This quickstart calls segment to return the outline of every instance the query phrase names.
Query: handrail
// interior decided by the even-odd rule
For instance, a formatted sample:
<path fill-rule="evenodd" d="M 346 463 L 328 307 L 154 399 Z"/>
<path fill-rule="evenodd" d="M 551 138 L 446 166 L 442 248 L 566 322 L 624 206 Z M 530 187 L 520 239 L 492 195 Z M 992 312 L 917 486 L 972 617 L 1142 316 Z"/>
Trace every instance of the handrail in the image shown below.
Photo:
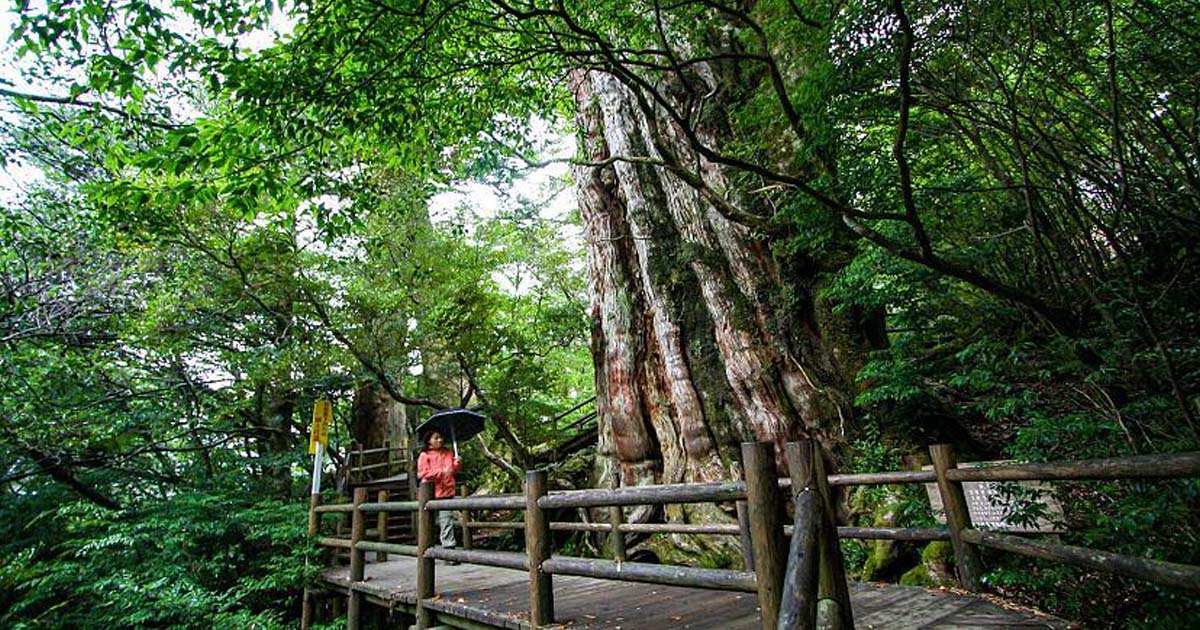
<path fill-rule="evenodd" d="M 918 541 L 945 541 L 950 539 L 949 529 L 945 528 L 877 528 L 840 526 L 836 528 L 838 538 L 859 539 L 872 539 Z"/>
<path fill-rule="evenodd" d="M 961 533 L 962 538 L 973 544 L 1015 553 L 1026 556 L 1061 562 L 1090 569 L 1103 571 L 1143 580 L 1162 585 L 1200 592 L 1200 567 L 1113 553 L 1089 548 L 1054 543 L 968 528 Z"/>
<path fill-rule="evenodd" d="M 514 510 L 526 508 L 524 495 L 482 495 L 464 497 L 437 499 L 428 502 L 427 509 L 434 510 L 458 510 L 479 509 Z"/>
<path fill-rule="evenodd" d="M 826 476 L 830 486 L 854 486 L 915 483 L 926 483 L 936 481 L 936 475 L 934 471 L 893 471 L 873 473 L 836 474 Z"/>
<path fill-rule="evenodd" d="M 460 524 L 463 526 L 473 529 L 511 529 L 515 530 L 524 529 L 525 525 L 524 522 L 508 521 L 467 521 Z"/>
<path fill-rule="evenodd" d="M 378 447 L 367 449 L 359 449 L 357 450 L 353 449 L 347 452 L 359 455 L 366 455 L 389 452 L 390 451 L 403 452 L 404 448 L 405 447 L 397 445 L 398 446 L 392 446 Z"/>
<path fill-rule="evenodd" d="M 577 404 L 569 409 L 558 414 L 549 421 L 552 423 L 556 423 L 570 415 L 572 413 L 586 406 L 595 402 L 597 396 L 593 396 Z M 593 411 L 588 413 L 594 413 Z"/>
<path fill-rule="evenodd" d="M 415 556 L 417 550 L 416 546 L 361 539 L 356 541 L 350 538 L 328 537 L 318 537 L 314 541 L 318 546 L 390 553 L 408 556 Z"/>
<path fill-rule="evenodd" d="M 747 592 L 756 592 L 755 575 L 751 572 L 631 562 L 616 562 L 607 560 L 560 556 L 554 556 L 542 563 L 542 570 L 551 574 L 572 575 L 605 579 L 694 587 L 718 590 L 727 590 Z"/>
<path fill-rule="evenodd" d="M 596 532 L 612 532 L 612 525 L 608 523 L 578 522 L 552 522 L 548 523 L 550 531 Z M 525 524 L 521 524 L 523 529 Z"/>
<path fill-rule="evenodd" d="M 489 566 L 523 570 L 529 570 L 527 557 L 524 553 L 481 550 L 462 550 L 454 548 L 431 547 L 425 551 L 426 557 L 437 559 Z"/>
<path fill-rule="evenodd" d="M 564 427 L 563 430 L 567 430 L 576 429 L 584 426 L 597 419 L 599 415 L 594 410 L 576 420 L 573 421 Z"/>
<path fill-rule="evenodd" d="M 353 513 L 354 507 L 352 503 L 342 503 L 340 504 L 333 504 L 319 505 L 312 509 L 318 514 L 333 513 Z"/>
<path fill-rule="evenodd" d="M 614 489 L 592 489 L 568 491 L 547 495 L 538 499 L 538 506 L 545 509 L 676 503 L 690 503 L 732 501 L 745 499 L 745 484 L 741 482 L 713 482 L 697 484 L 673 484 L 638 486 L 630 486 Z"/>
<path fill-rule="evenodd" d="M 1038 463 L 1004 464 L 983 467 L 955 468 L 947 471 L 947 478 L 953 481 L 1088 480 L 1103 480 L 1149 478 L 1165 479 L 1195 476 L 1200 475 L 1200 451 L 1172 454 L 1155 454 L 1114 458 Z"/>
<path fill-rule="evenodd" d="M 1140 579 L 1200 593 L 1200 567 L 1030 539 L 977 529 L 971 522 L 961 483 L 971 481 L 1158 479 L 1200 476 L 1200 452 L 1042 463 L 1001 464 L 987 467 L 959 467 L 950 446 L 936 445 L 930 448 L 934 470 L 826 475 L 815 443 L 790 443 L 786 452 L 792 478 L 775 479 L 775 454 L 768 444 L 743 444 L 746 481 L 737 481 L 577 490 L 547 493 L 544 472 L 528 475 L 525 494 L 483 495 L 433 499 L 431 483 L 423 483 L 419 501 L 366 501 L 365 490 L 357 489 L 353 503 L 321 505 L 316 494 L 310 506 L 310 531 L 318 545 L 351 550 L 351 581 L 362 580 L 365 551 L 418 556 L 418 618 L 430 623 L 432 612 L 421 603 L 433 596 L 434 558 L 530 571 L 532 617 L 539 625 L 553 621 L 553 595 L 549 577 L 557 574 L 751 592 L 758 592 L 763 617 L 776 620 L 780 628 L 813 627 L 816 600 L 830 598 L 839 603 L 833 628 L 853 630 L 838 539 L 949 540 L 954 547 L 960 584 L 968 590 L 979 590 L 982 570 L 976 549 L 984 547 Z M 948 522 L 943 528 L 887 528 L 834 526 L 830 487 L 933 482 L 937 484 Z M 737 571 L 623 562 L 623 534 L 744 535 L 748 530 L 754 551 L 754 570 Z M 433 510 L 464 510 L 458 524 L 464 528 L 525 530 L 525 553 L 434 547 Z M 749 514 L 745 524 L 625 523 L 621 506 L 738 501 L 739 514 Z M 550 531 L 604 532 L 611 536 L 615 561 L 551 555 Z M 366 513 L 416 512 L 418 546 L 393 544 L 383 540 L 383 524 L 374 530 L 381 540 L 367 540 Z M 351 538 L 316 537 L 315 521 L 329 512 L 353 514 Z M 610 522 L 551 522 L 549 509 L 609 507 Z M 525 521 L 491 522 L 471 519 L 468 510 L 524 510 Z M 781 488 L 788 488 L 796 505 L 794 526 L 782 522 Z"/>
<path fill-rule="evenodd" d="M 377 513 L 412 512 L 418 510 L 418 502 L 414 501 L 404 501 L 388 502 L 362 503 L 359 509 L 365 513 Z"/>
<path fill-rule="evenodd" d="M 949 533 L 947 528 L 895 528 L 838 526 L 837 530 L 839 538 L 920 541 L 942 541 L 949 540 Z M 707 524 L 647 523 L 623 523 L 618 526 L 618 531 L 624 533 L 649 533 L 707 535 L 741 535 L 740 525 Z M 549 526 L 552 531 L 612 532 L 612 527 L 610 523 L 550 522 Z M 519 530 L 525 527 L 524 522 L 508 521 L 467 521 L 459 524 L 474 529 L 504 529 Z M 789 525 L 784 527 L 784 536 L 792 537 L 793 527 Z"/>
<path fill-rule="evenodd" d="M 363 472 L 380 468 L 391 467 L 395 467 L 397 463 L 385 461 L 371 464 L 355 466 L 351 466 L 350 470 L 354 472 Z"/>
<path fill-rule="evenodd" d="M 1002 464 L 994 466 L 947 469 L 946 478 L 951 481 L 1104 480 L 1143 478 L 1168 479 L 1200 475 L 1200 451 L 1059 462 Z M 744 481 L 696 484 L 670 484 L 553 492 L 539 500 L 539 506 L 545 509 L 744 500 Z M 851 486 L 937 482 L 936 470 L 922 470 L 827 475 L 829 486 Z M 507 509 L 515 510 L 524 508 L 523 494 L 479 495 L 432 500 L 429 507 L 436 510 Z M 368 513 L 413 511 L 417 509 L 417 501 L 363 503 L 362 510 Z M 646 528 L 648 524 L 627 524 L 620 531 L 635 532 L 700 533 L 731 534 L 735 531 L 711 531 L 693 532 Z M 349 513 L 353 511 L 352 503 L 317 505 L 314 511 L 318 513 Z M 470 526 L 503 528 L 507 526 L 474 520 Z M 780 478 L 779 485 L 784 488 L 792 486 L 790 478 Z"/>
<path fill-rule="evenodd" d="M 354 544 L 353 548 L 357 550 L 383 552 L 412 557 L 416 557 L 418 551 L 416 545 L 408 545 L 365 540 L 361 540 Z"/>

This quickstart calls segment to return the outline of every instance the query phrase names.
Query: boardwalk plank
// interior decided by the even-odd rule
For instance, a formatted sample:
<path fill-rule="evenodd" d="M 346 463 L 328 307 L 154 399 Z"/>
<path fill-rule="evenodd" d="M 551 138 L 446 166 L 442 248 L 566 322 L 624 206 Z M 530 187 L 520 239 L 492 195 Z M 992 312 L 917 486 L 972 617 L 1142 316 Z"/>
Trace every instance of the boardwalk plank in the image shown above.
<path fill-rule="evenodd" d="M 752 594 L 602 580 L 576 576 L 554 576 L 556 619 L 564 628 L 586 630 L 663 630 L 667 628 L 753 630 L 760 628 L 756 597 Z M 1005 609 L 976 597 L 906 586 L 855 583 L 850 586 L 856 626 L 862 630 L 1022 629 L 1071 627 L 1058 619 Z M 501 628 L 527 630 L 529 602 L 528 574 L 524 571 L 471 565 L 436 566 L 437 597 L 427 602 L 430 609 Z M 383 563 L 370 563 L 366 568 L 366 580 L 353 588 L 384 600 L 412 607 L 416 603 L 415 559 L 395 556 Z M 350 586 L 347 567 L 328 569 L 322 578 L 329 586 L 343 590 Z"/>

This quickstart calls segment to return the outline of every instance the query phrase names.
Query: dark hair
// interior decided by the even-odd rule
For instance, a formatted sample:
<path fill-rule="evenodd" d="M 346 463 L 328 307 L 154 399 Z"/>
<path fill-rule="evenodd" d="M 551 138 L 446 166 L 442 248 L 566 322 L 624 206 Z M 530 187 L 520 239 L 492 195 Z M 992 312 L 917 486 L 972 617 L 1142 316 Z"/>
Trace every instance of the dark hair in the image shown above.
<path fill-rule="evenodd" d="M 431 429 L 423 434 L 422 439 L 426 448 L 430 447 L 429 446 L 430 438 L 435 434 L 442 438 L 444 443 L 445 437 L 440 431 L 435 429 Z"/>

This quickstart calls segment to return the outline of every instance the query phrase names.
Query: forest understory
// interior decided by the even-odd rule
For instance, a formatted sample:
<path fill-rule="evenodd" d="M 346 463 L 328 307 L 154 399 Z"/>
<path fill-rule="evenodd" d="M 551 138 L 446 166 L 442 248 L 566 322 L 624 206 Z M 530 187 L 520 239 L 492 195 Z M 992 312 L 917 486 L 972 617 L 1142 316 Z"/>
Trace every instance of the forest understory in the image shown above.
<path fill-rule="evenodd" d="M 467 407 L 487 416 L 485 434 L 464 444 L 460 483 L 477 492 L 518 491 L 525 470 L 547 469 L 554 489 L 716 481 L 741 478 L 740 443 L 816 439 L 836 473 L 911 470 L 927 464 L 930 444 L 954 444 L 961 461 L 1057 461 L 1200 451 L 1200 65 L 1200 14 L 1193 0 L 1014 0 L 956 5 L 910 0 L 836 2 L 797 0 L 566 3 L 553 0 L 320 0 L 265 2 L 17 2 L 4 10 L 0 104 L 0 626 L 14 628 L 294 628 L 302 592 L 323 564 L 304 527 L 312 460 L 306 450 L 314 401 L 333 399 L 335 420 L 325 467 L 329 500 L 344 486 L 352 445 L 393 443 L 436 410 Z M 1200 480 L 1055 483 L 1061 542 L 1169 562 L 1200 565 Z M 983 554 L 985 591 L 1096 628 L 1190 628 L 1200 616 L 1200 601 L 1189 592 L 998 553 Z M 936 587 L 952 584 L 955 558 L 946 543 L 842 541 L 852 578 Z M 842 493 L 837 502 L 841 525 L 932 528 L 937 522 L 921 486 L 879 486 Z M 659 535 L 629 541 L 638 559 L 738 567 L 740 554 L 731 539 Z M 736 523 L 729 508 L 631 509 L 632 522 Z M 1017 485 L 1005 497 L 1018 520 L 1046 516 Z M 557 542 L 577 554 L 604 555 L 604 539 L 577 535 Z M 496 535 L 486 544 L 514 550 L 520 541 Z M 557 519 L 604 520 L 602 513 L 557 514 Z"/>

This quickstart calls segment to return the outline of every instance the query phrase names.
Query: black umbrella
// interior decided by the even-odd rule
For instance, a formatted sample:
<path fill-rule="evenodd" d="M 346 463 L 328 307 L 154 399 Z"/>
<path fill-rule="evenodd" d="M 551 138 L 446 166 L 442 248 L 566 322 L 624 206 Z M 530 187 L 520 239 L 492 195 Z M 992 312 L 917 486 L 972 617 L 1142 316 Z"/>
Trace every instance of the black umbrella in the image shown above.
<path fill-rule="evenodd" d="M 457 438 L 468 440 L 483 431 L 485 417 L 475 412 L 464 409 L 449 409 L 434 413 L 416 428 L 418 436 L 423 438 L 424 434 L 430 431 L 436 431 L 444 435 L 451 435 L 455 456 L 458 457 Z"/>

